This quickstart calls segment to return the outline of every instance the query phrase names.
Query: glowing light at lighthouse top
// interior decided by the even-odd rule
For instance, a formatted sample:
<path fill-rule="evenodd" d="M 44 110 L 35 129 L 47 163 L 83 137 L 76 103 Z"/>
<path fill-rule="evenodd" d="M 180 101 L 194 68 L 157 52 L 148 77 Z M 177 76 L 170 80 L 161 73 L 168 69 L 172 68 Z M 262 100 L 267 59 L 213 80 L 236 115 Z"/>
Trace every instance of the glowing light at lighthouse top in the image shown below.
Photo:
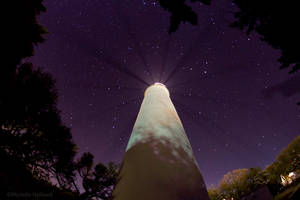
<path fill-rule="evenodd" d="M 167 92 L 168 96 L 170 96 L 170 94 L 167 88 L 164 84 L 157 82 L 148 87 L 145 91 L 144 96 L 146 96 L 148 91 L 149 91 L 150 88 L 155 87 L 156 89 L 160 89 L 166 92 Z"/>

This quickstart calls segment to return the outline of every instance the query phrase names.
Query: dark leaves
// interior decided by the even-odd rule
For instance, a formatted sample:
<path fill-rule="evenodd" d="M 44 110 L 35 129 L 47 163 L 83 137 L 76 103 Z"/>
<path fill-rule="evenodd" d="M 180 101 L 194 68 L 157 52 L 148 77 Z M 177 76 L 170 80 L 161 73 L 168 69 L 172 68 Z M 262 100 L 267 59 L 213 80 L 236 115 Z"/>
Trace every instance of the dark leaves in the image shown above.
<path fill-rule="evenodd" d="M 185 0 L 159 0 L 159 2 L 162 8 L 163 8 L 171 13 L 170 24 L 169 33 L 175 32 L 178 28 L 181 22 L 188 22 L 194 25 L 196 25 L 198 20 L 197 19 L 197 14 L 193 11 L 191 7 L 185 4 Z M 191 0 L 191 2 L 200 2 L 204 4 L 209 5 L 211 1 L 209 0 Z"/>
<path fill-rule="evenodd" d="M 12 156 L 24 165 L 36 177 L 47 180 L 51 177 L 59 176 L 62 182 L 67 183 L 70 178 L 74 175 L 73 159 L 76 153 L 76 146 L 72 141 L 72 137 L 69 128 L 65 127 L 61 120 L 59 111 L 57 109 L 57 92 L 55 88 L 55 82 L 51 75 L 34 68 L 31 63 L 24 63 L 16 69 L 13 76 L 9 76 L 5 79 L 1 79 L 0 89 L 1 93 L 0 98 L 0 142 L 1 140 L 0 150 L 7 153 L 7 155 Z"/>
<path fill-rule="evenodd" d="M 282 64 L 281 68 L 293 67 L 289 73 L 294 73 L 299 70 L 300 56 L 298 49 L 300 44 L 300 40 L 299 36 L 300 32 L 296 24 L 294 23 L 296 19 L 300 19 L 300 13 L 298 12 L 298 8 L 296 2 L 286 2 L 266 0 L 232 0 L 238 6 L 240 10 L 234 14 L 235 20 L 232 24 L 232 27 L 238 28 L 242 30 L 246 29 L 246 33 L 249 34 L 254 31 L 261 35 L 261 39 L 266 42 L 271 46 L 276 49 L 281 49 L 282 55 L 278 61 Z"/>
<path fill-rule="evenodd" d="M 111 199 L 113 189 L 116 182 L 117 176 L 118 166 L 113 163 L 109 163 L 107 167 L 104 164 L 100 163 L 94 166 L 93 163 L 93 158 L 92 154 L 88 153 L 84 153 L 77 163 L 77 170 L 79 174 L 82 178 L 82 185 L 85 191 L 80 195 L 80 198 L 83 199 L 95 198 L 100 199 Z"/>
<path fill-rule="evenodd" d="M 7 14 L 3 21 L 1 28 L 1 42 L 2 54 L 3 58 L 2 63 L 6 63 L 6 66 L 1 66 L 1 68 L 6 67 L 11 68 L 15 68 L 20 62 L 22 58 L 33 56 L 34 46 L 35 45 L 44 41 L 43 35 L 47 33 L 46 29 L 37 22 L 37 16 L 42 12 L 46 10 L 42 3 L 42 0 L 28 0 L 26 1 L 5 1 L 1 3 L 2 10 L 8 11 L 9 15 Z"/>

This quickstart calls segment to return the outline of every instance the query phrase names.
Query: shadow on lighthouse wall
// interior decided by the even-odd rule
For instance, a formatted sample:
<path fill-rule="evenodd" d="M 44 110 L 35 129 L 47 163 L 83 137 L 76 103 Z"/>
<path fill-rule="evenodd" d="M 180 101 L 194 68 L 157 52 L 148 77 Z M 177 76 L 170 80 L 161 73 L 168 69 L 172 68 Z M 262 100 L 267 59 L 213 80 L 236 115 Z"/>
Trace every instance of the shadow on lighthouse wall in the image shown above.
<path fill-rule="evenodd" d="M 137 199 L 150 200 L 209 200 L 206 188 L 198 167 L 193 158 L 180 146 L 176 146 L 165 137 L 153 137 L 154 134 L 148 133 L 149 137 L 131 147 L 126 153 L 123 160 L 117 184 L 113 195 L 113 199 L 118 200 L 133 200 Z"/>

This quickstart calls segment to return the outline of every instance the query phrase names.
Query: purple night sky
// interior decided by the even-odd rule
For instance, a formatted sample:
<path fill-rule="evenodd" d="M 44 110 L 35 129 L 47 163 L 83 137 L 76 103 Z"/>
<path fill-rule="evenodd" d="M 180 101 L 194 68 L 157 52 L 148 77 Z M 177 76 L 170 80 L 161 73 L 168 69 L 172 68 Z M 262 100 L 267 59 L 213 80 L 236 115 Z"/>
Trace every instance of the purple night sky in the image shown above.
<path fill-rule="evenodd" d="M 62 117 L 67 126 L 71 128 L 74 140 L 79 147 L 79 153 L 89 151 L 95 155 L 96 162 L 121 161 L 147 85 L 143 84 L 143 80 L 149 84 L 159 81 L 165 83 L 192 145 L 194 153 L 207 186 L 218 183 L 225 173 L 237 168 L 264 167 L 272 162 L 283 147 L 287 146 L 299 133 L 300 121 L 300 106 L 296 106 L 300 94 L 292 95 L 294 86 L 289 79 L 298 78 L 300 74 L 288 75 L 287 71 L 279 70 L 280 65 L 277 60 L 281 54 L 261 41 L 257 35 L 248 36 L 241 31 L 229 27 L 229 23 L 233 21 L 232 11 L 237 10 L 230 0 L 213 0 L 210 7 L 195 2 L 192 7 L 198 14 L 198 25 L 181 24 L 178 31 L 170 36 L 168 32 L 170 14 L 162 9 L 155 0 L 45 0 L 47 12 L 42 14 L 38 21 L 49 30 L 46 42 L 36 47 L 35 56 L 29 60 L 53 75 L 57 81 L 59 93 L 59 107 L 62 112 Z"/>

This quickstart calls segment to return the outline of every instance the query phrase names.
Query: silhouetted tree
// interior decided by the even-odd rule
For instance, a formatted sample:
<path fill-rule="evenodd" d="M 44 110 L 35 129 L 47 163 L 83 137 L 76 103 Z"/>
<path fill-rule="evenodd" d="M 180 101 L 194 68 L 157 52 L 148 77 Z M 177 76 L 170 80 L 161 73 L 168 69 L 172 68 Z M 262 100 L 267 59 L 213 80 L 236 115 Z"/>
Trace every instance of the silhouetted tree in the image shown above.
<path fill-rule="evenodd" d="M 37 177 L 33 176 L 31 172 L 26 167 L 23 162 L 13 157 L 9 156 L 4 152 L 0 150 L 0 158 L 1 162 L 0 169 L 0 199 L 41 199 L 74 200 L 78 197 L 75 193 L 70 190 L 59 188 L 55 186 L 50 182 L 39 179 Z M 22 194 L 28 195 L 26 196 L 21 196 Z"/>
<path fill-rule="evenodd" d="M 300 13 L 298 9 L 297 1 L 287 1 L 287 2 L 267 0 L 232 0 L 238 6 L 240 10 L 235 13 L 235 21 L 231 26 L 239 28 L 242 30 L 246 30 L 246 33 L 249 34 L 253 31 L 255 31 L 260 35 L 262 40 L 266 42 L 274 48 L 276 49 L 280 49 L 282 53 L 281 57 L 279 59 L 282 68 L 292 67 L 290 73 L 293 73 L 300 69 L 300 54 L 298 50 L 300 43 L 300 30 L 294 22 L 300 18 Z"/>
<path fill-rule="evenodd" d="M 211 200 L 230 199 L 240 199 L 246 194 L 257 189 L 259 187 L 266 184 L 267 183 L 264 172 L 259 168 L 252 168 L 248 169 L 237 169 L 224 175 L 224 176 L 219 183 L 217 187 L 210 188 L 208 191 Z"/>
<path fill-rule="evenodd" d="M 94 166 L 93 157 L 92 153 L 84 153 L 78 160 L 75 165 L 76 165 L 76 171 L 78 174 L 77 178 L 74 177 L 73 184 L 75 190 L 80 194 L 79 199 L 83 200 L 90 199 L 94 199 L 107 200 L 112 198 L 112 193 L 117 177 L 117 171 L 119 167 L 115 164 L 111 162 L 106 167 L 104 164 L 100 163 Z M 85 192 L 80 192 L 78 188 L 83 188 Z"/>
<path fill-rule="evenodd" d="M 76 146 L 72 141 L 72 137 L 69 129 L 62 124 L 56 104 L 57 98 L 57 90 L 56 92 L 54 81 L 50 75 L 42 72 L 38 69 L 34 69 L 31 63 L 24 63 L 17 69 L 13 79 L 8 87 L 10 89 L 2 96 L 0 106 L 0 150 L 20 161 L 31 171 L 33 175 L 47 181 L 52 177 L 56 177 L 61 186 L 67 186 L 67 179 L 73 175 L 67 166 L 72 164 L 76 151 Z"/>
<path fill-rule="evenodd" d="M 298 50 L 300 43 L 300 30 L 294 21 L 300 18 L 297 1 L 290 1 L 286 2 L 267 0 L 232 0 L 240 9 L 234 16 L 236 21 L 231 24 L 230 26 L 245 30 L 248 35 L 253 31 L 257 32 L 261 36 L 261 40 L 266 42 L 275 49 L 281 50 L 281 56 L 278 60 L 281 64 L 281 69 L 291 67 L 290 73 L 294 73 L 300 69 L 300 54 Z M 300 101 L 296 104 L 300 106 Z"/>
<path fill-rule="evenodd" d="M 111 191 L 115 181 L 117 166 L 111 163 L 107 167 L 100 163 L 93 167 L 93 156 L 89 153 L 82 156 L 78 162 L 74 160 L 77 148 L 73 142 L 70 130 L 62 123 L 57 106 L 57 91 L 55 87 L 55 82 L 51 75 L 36 68 L 30 63 L 25 63 L 21 60 L 33 55 L 34 45 L 44 41 L 43 35 L 47 32 L 45 28 L 37 23 L 37 16 L 46 9 L 42 4 L 42 0 L 30 0 L 26 1 L 6 1 L 2 4 L 4 9 L 11 11 L 13 16 L 6 19 L 2 25 L 2 50 L 2 64 L 0 68 L 0 182 L 0 199 L 8 198 L 6 192 L 50 192 L 54 195 L 53 199 L 86 199 L 95 198 L 108 199 L 111 195 Z M 82 184 L 85 192 L 81 194 L 75 183 L 77 172 L 82 178 Z M 55 182 L 61 187 L 54 186 Z M 78 190 L 74 194 L 73 190 Z"/>
<path fill-rule="evenodd" d="M 31 186 L 38 189 L 37 184 L 43 181 L 48 183 L 51 177 L 55 177 L 63 187 L 67 187 L 68 179 L 73 176 L 73 171 L 68 166 L 72 166 L 73 158 L 75 154 L 76 147 L 72 140 L 70 130 L 62 124 L 56 104 L 57 98 L 57 93 L 54 80 L 50 75 L 34 68 L 31 63 L 23 63 L 22 59 L 33 55 L 34 45 L 44 41 L 43 34 L 47 33 L 44 27 L 37 23 L 37 16 L 46 9 L 42 4 L 42 0 L 30 0 L 26 1 L 6 1 L 2 2 L 2 8 L 9 11 L 12 15 L 7 17 L 3 20 L 2 29 L 1 46 L 3 50 L 1 59 L 2 63 L 0 69 L 0 156 L 1 164 L 0 175 L 1 186 L 4 186 L 8 176 L 10 180 L 16 180 L 10 186 L 20 184 L 18 171 L 23 171 L 27 178 L 23 178 L 21 182 L 27 180 L 27 189 Z M 10 167 L 12 163 L 17 163 L 14 167 Z M 30 181 L 29 173 L 32 176 Z M 0 191 L 5 191 L 3 187 Z M 33 181 L 36 185 L 32 186 Z"/>
<path fill-rule="evenodd" d="M 23 58 L 33 56 L 34 46 L 35 45 L 44 41 L 43 35 L 47 33 L 46 29 L 37 22 L 37 16 L 42 12 L 46 10 L 42 3 L 43 0 L 27 0 L 25 1 L 5 1 L 1 2 L 1 8 L 11 13 L 4 18 L 3 17 L 1 28 L 1 59 L 2 63 L 0 68 L 0 72 L 7 71 L 13 72 L 17 66 Z"/>
<path fill-rule="evenodd" d="M 265 170 L 267 174 L 269 182 L 278 188 L 281 184 L 281 180 L 280 175 L 287 175 L 291 172 L 299 171 L 300 169 L 300 136 L 298 136 L 285 148 L 279 153 L 276 159 L 271 165 L 267 166 Z"/>
<path fill-rule="evenodd" d="M 107 167 L 101 163 L 94 166 L 92 154 L 88 153 L 84 154 L 78 161 L 74 161 L 77 147 L 72 141 L 72 136 L 70 130 L 61 122 L 60 115 L 56 105 L 57 99 L 57 92 L 55 88 L 55 83 L 51 75 L 34 68 L 31 63 L 24 63 L 17 69 L 9 91 L 1 100 L 0 109 L 0 157 L 2 168 L 0 168 L 0 185 L 6 185 L 3 174 L 13 180 L 9 188 L 5 187 L 0 188 L 1 192 L 7 189 L 14 189 L 15 181 L 20 182 L 14 170 L 27 169 L 26 174 L 31 174 L 22 179 L 21 183 L 28 182 L 27 188 L 31 186 L 37 189 L 46 189 L 43 191 L 48 191 L 47 187 L 35 187 L 42 182 L 46 182 L 56 180 L 60 187 L 64 190 L 76 191 L 76 196 L 82 199 L 88 199 L 92 198 L 103 199 L 110 199 L 117 175 L 117 166 L 111 162 Z M 20 163 L 13 168 L 10 168 L 11 162 L 5 162 L 6 158 L 12 158 Z M 77 178 L 76 176 L 80 176 L 79 182 L 85 191 L 80 194 Z"/>
<path fill-rule="evenodd" d="M 263 185 L 267 185 L 271 192 L 274 196 L 281 192 L 283 192 L 282 188 L 280 175 L 286 175 L 293 171 L 299 173 L 300 169 L 300 136 L 298 136 L 285 148 L 279 153 L 275 161 L 271 165 L 267 166 L 265 170 L 262 170 L 259 168 L 241 169 L 235 170 L 226 174 L 219 183 L 217 187 L 212 187 L 208 189 L 208 192 L 211 200 L 228 199 L 234 198 L 235 199 L 240 199 L 244 195 L 252 191 L 254 191 L 258 188 Z M 299 183 L 300 179 L 297 180 L 295 188 Z M 295 194 L 295 196 L 300 194 L 299 193 Z"/>
<path fill-rule="evenodd" d="M 197 23 L 197 15 L 192 9 L 190 6 L 186 5 L 185 0 L 159 0 L 160 6 L 171 13 L 169 32 L 170 33 L 175 32 L 178 28 L 181 22 L 188 22 L 194 25 L 198 24 Z M 189 0 L 192 2 L 200 2 L 204 4 L 209 5 L 211 1 L 212 0 Z"/>

